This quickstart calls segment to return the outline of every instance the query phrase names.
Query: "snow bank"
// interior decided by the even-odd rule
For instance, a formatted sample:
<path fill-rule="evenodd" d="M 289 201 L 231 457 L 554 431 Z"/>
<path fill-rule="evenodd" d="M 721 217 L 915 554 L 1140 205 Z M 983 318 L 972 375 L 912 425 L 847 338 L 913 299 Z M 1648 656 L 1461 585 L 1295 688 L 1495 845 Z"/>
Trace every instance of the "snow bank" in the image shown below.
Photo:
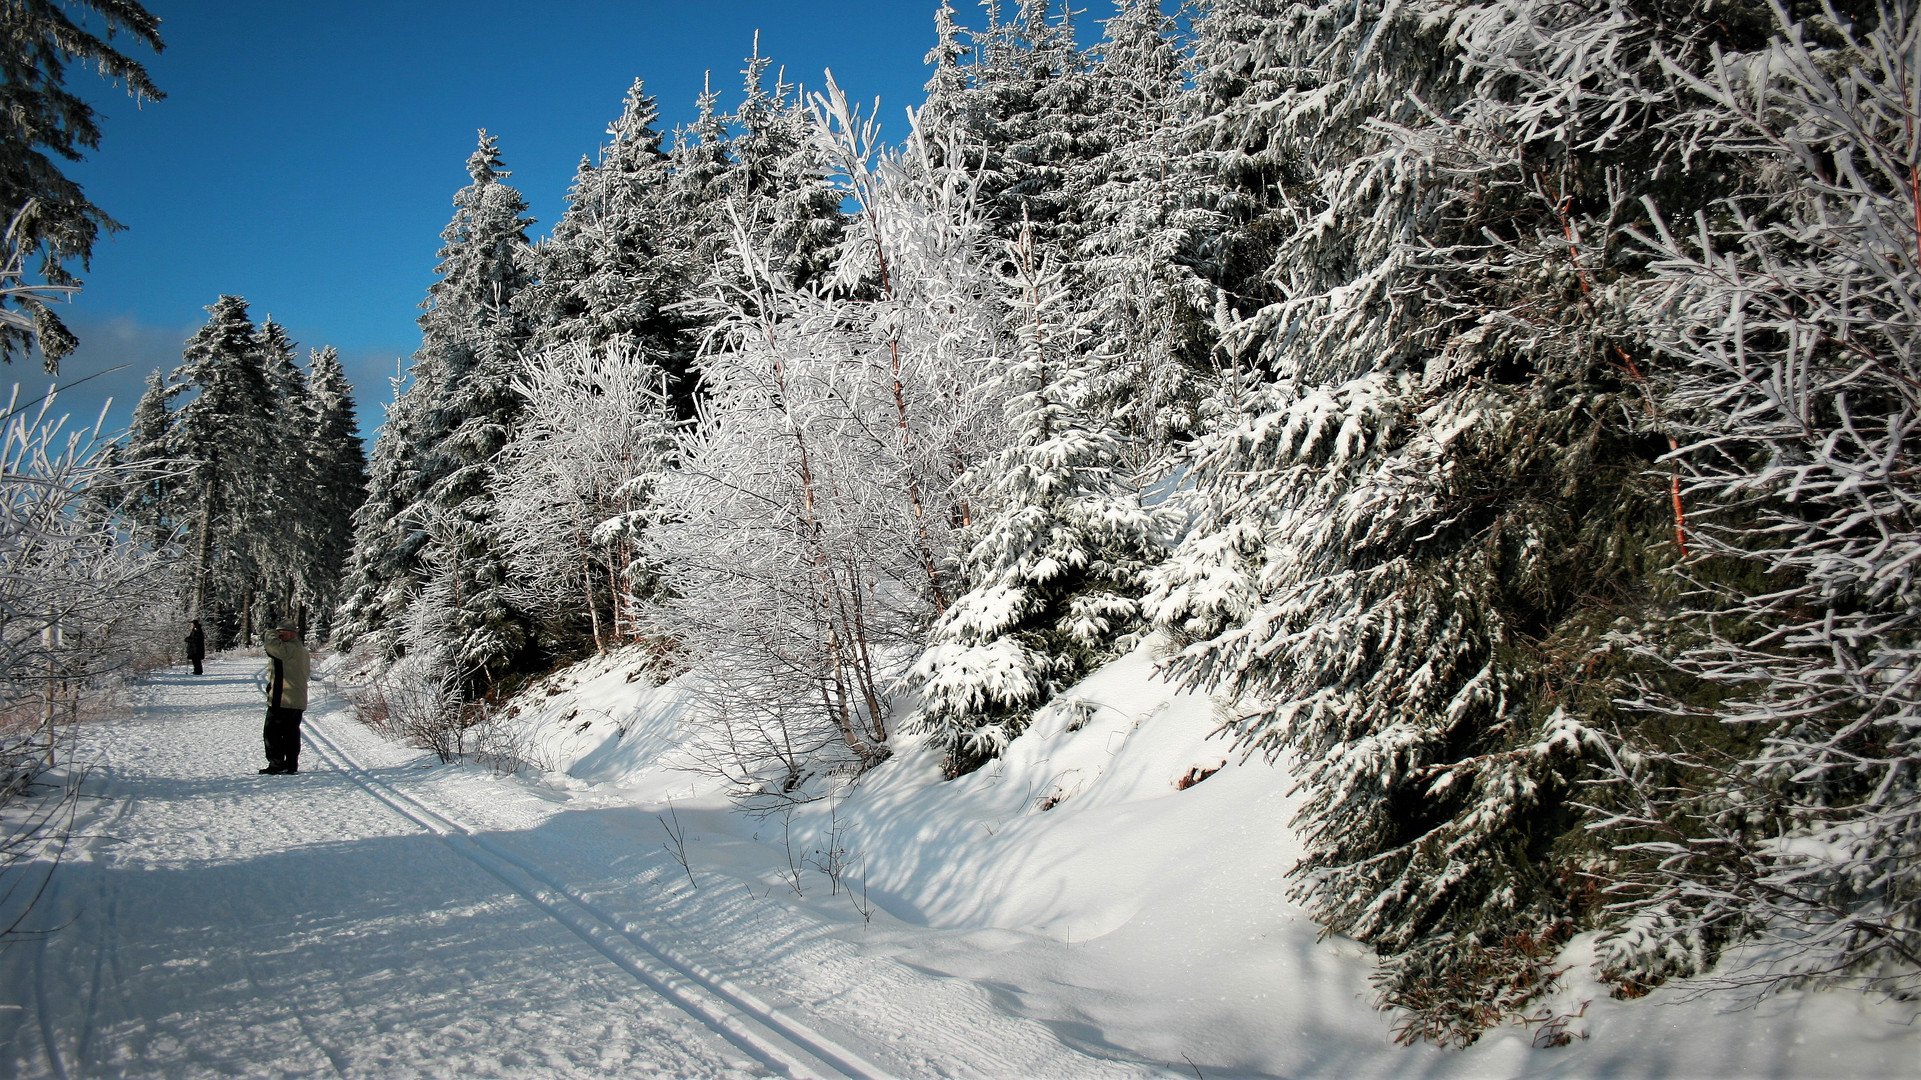
<path fill-rule="evenodd" d="M 1535 1049 L 1540 1024 L 1497 1029 L 1465 1052 L 1395 1045 L 1392 1016 L 1372 1009 L 1370 950 L 1345 938 L 1321 939 L 1316 925 L 1286 898 L 1286 872 L 1301 852 L 1288 823 L 1296 803 L 1286 769 L 1237 756 L 1218 737 L 1215 704 L 1156 680 L 1147 646 L 1100 670 L 1041 713 L 1003 758 L 977 773 L 944 783 L 936 755 L 900 738 L 895 757 L 842 796 L 799 807 L 785 820 L 708 814 L 704 822 L 731 822 L 727 860 L 702 867 L 702 844 L 689 845 L 695 872 L 744 875 L 771 901 L 810 909 L 828 931 L 917 968 L 985 985 L 1007 1010 L 1043 1021 L 1063 1040 L 1090 1054 L 1158 1062 L 1178 1073 L 1205 1076 L 1915 1076 L 1921 1033 L 1911 1011 L 1848 993 L 1783 993 L 1759 1001 L 1726 993 L 1689 1000 L 1668 988 L 1635 1002 L 1613 1002 L 1580 962 L 1590 941 L 1576 939 L 1566 984 L 1536 1014 L 1570 1016 L 1571 1046 Z M 690 770 L 681 718 L 689 691 L 680 683 L 651 687 L 637 654 L 617 653 L 545 679 L 513 703 L 526 759 L 537 764 L 550 795 L 585 805 L 630 804 L 712 809 L 724 802 L 720 782 Z M 799 866 L 804 896 L 779 884 Z M 845 864 L 838 886 L 819 867 Z M 743 843 L 759 854 L 759 866 L 738 857 Z"/>
<path fill-rule="evenodd" d="M 514 727 L 519 753 L 546 786 L 563 791 L 594 791 L 594 802 L 623 801 L 646 804 L 720 797 L 722 782 L 695 771 L 695 763 L 686 750 L 687 734 L 682 722 L 684 702 L 692 691 L 680 680 L 657 686 L 650 677 L 649 657 L 636 648 L 592 659 L 538 681 L 508 703 L 505 720 Z"/>

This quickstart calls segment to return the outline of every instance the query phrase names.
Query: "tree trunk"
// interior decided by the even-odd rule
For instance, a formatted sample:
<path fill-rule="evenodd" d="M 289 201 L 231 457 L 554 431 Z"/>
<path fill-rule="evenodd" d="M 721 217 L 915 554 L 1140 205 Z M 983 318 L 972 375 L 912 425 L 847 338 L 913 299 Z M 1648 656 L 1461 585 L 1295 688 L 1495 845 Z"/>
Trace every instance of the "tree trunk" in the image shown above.
<path fill-rule="evenodd" d="M 199 618 L 204 616 L 207 606 L 207 594 L 211 568 L 211 522 L 214 510 L 215 494 L 214 478 L 209 474 L 202 500 L 195 542 L 194 582 L 190 596 L 189 618 Z"/>
<path fill-rule="evenodd" d="M 578 529 L 575 533 L 576 546 L 583 578 L 584 599 L 588 611 L 597 654 L 604 654 L 607 650 L 603 637 L 597 602 L 595 595 L 595 577 L 585 544 Z"/>

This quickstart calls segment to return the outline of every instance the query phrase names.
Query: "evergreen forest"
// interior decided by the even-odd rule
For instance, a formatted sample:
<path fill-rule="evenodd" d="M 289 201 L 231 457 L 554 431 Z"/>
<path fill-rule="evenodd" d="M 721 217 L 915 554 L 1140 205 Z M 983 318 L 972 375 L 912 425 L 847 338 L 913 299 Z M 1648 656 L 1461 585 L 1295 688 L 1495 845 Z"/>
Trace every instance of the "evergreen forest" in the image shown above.
<path fill-rule="evenodd" d="M 339 361 L 322 349 L 303 367 L 284 330 L 223 296 L 171 375 L 153 377 L 124 445 L 126 519 L 176 551 L 180 595 L 222 642 L 295 618 L 367 671 L 432 687 L 458 726 L 558 668 L 620 648 L 640 651 L 654 679 L 697 686 L 698 753 L 746 810 L 771 810 L 853 784 L 908 745 L 935 748 L 948 779 L 986 768 L 1068 687 L 1135 648 L 1153 648 L 1163 679 L 1215 696 L 1224 749 L 1285 767 L 1302 794 L 1289 899 L 1379 957 L 1374 987 L 1405 1041 L 1461 1045 L 1529 1010 L 1556 982 L 1563 946 L 1585 933 L 1615 997 L 1710 973 L 1732 948 L 1770 949 L 1758 981 L 1839 986 L 1911 1000 L 1921 992 L 1921 581 L 1921 44 L 1921 13 L 1907 0 L 1197 0 L 1116 0 L 1099 21 L 1054 0 L 942 1 L 932 16 L 925 101 L 879 115 L 828 76 L 804 86 L 759 47 L 699 97 L 693 123 L 670 129 L 638 79 L 575 174 L 562 217 L 540 237 L 497 138 L 480 131 L 441 238 L 420 332 L 363 463 Z"/>

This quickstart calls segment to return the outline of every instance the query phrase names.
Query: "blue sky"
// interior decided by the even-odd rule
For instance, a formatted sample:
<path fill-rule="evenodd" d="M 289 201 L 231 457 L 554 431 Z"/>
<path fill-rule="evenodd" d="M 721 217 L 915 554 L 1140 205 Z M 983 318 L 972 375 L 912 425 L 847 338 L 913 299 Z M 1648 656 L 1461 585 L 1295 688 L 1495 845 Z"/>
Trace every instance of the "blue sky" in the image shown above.
<path fill-rule="evenodd" d="M 458 0 L 294 4 L 275 0 L 150 0 L 168 48 L 148 64 L 167 99 L 139 107 L 80 67 L 68 76 L 105 114 L 103 146 L 69 172 L 127 231 L 98 243 L 82 295 L 64 312 L 84 343 L 63 365 L 61 383 L 122 363 L 131 369 L 61 394 L 62 405 L 90 421 L 107 391 L 117 399 L 108 426 L 122 425 L 147 371 L 177 364 L 182 341 L 206 319 L 204 308 L 225 292 L 247 297 L 257 320 L 272 313 L 305 348 L 332 343 L 348 363 L 366 429 L 378 424 L 386 376 L 418 343 L 417 306 L 432 278 L 435 251 L 479 127 L 494 133 L 543 234 L 559 216 L 577 162 L 598 147 L 630 81 L 639 76 L 660 102 L 666 126 L 690 121 L 706 69 L 731 108 L 756 28 L 764 51 L 795 80 L 817 87 L 827 67 L 853 98 L 881 98 L 881 116 L 898 134 L 906 107 L 920 103 L 937 0 L 710 0 L 706 3 Z M 46 385 L 33 363 L 15 363 L 11 376 L 36 393 Z M 976 17 L 972 4 L 956 4 L 966 22 Z"/>

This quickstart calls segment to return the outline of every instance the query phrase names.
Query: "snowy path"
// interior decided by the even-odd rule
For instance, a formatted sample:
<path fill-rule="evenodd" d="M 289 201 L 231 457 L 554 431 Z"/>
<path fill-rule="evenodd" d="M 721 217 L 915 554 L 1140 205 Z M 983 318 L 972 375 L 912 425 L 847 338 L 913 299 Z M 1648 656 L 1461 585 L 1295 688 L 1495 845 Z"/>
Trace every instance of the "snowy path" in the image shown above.
<path fill-rule="evenodd" d="M 653 819 L 616 809 L 564 810 L 528 787 L 463 770 L 420 768 L 419 754 L 387 745 L 353 723 L 324 693 L 311 710 L 301 776 L 259 777 L 259 700 L 252 659 L 210 663 L 206 677 L 162 673 L 147 684 L 135 716 L 88 732 L 98 769 L 94 839 L 59 871 L 35 918 L 59 932 L 0 951 L 0 1076 L 727 1077 L 770 1076 L 1134 1077 L 1168 1075 L 1161 1067 L 1068 1047 L 1048 1026 L 1006 1014 L 986 989 L 855 950 L 793 909 L 727 880 L 689 888 L 661 850 Z"/>

